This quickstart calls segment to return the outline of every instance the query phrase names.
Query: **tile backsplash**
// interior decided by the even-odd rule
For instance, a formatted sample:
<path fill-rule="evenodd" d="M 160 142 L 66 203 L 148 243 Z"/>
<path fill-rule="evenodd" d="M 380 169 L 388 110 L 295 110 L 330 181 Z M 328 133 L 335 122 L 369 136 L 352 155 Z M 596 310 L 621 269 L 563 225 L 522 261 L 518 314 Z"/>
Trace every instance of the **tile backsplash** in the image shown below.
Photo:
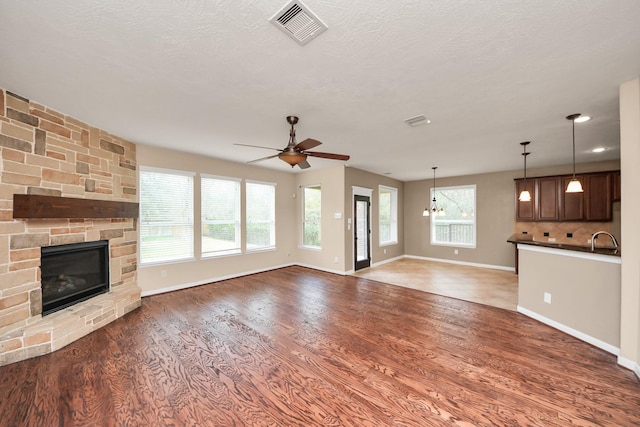
<path fill-rule="evenodd" d="M 515 222 L 515 234 L 520 235 L 526 232 L 529 237 L 533 237 L 533 240 L 543 242 L 550 242 L 580 245 L 589 245 L 592 234 L 598 231 L 605 231 L 613 233 L 611 222 Z M 598 246 L 609 246 L 610 242 L 604 238 Z M 569 233 L 573 237 L 566 237 Z"/>

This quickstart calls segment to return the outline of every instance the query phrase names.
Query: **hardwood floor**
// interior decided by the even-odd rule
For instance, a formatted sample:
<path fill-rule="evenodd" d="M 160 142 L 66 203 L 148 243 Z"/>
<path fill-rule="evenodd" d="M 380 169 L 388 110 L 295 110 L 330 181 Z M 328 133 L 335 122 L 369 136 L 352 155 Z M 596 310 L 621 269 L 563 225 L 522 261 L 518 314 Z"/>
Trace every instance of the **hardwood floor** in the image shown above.
<path fill-rule="evenodd" d="M 428 292 L 515 311 L 518 303 L 518 277 L 515 273 L 507 271 L 410 258 L 403 258 L 385 264 L 360 270 L 354 273 L 356 276 Z"/>
<path fill-rule="evenodd" d="M 334 275 L 300 267 L 291 267 L 142 299 L 142 307 L 82 339 L 52 354 L 0 367 L 0 425 L 15 426 L 504 426 L 640 426 L 640 385 L 634 374 L 618 366 L 612 355 L 514 312 L 355 277 Z"/>

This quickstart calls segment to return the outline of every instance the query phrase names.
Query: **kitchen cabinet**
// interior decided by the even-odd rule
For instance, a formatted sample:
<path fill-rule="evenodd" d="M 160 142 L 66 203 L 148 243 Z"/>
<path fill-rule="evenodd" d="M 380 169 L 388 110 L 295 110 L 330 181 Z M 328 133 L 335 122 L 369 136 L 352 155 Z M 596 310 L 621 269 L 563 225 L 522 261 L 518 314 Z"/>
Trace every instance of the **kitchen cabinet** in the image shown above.
<path fill-rule="evenodd" d="M 540 221 L 559 221 L 559 191 L 558 187 L 559 177 L 544 177 L 542 178 L 536 178 L 536 182 L 537 190 L 536 194 L 537 208 L 537 219 Z"/>
<path fill-rule="evenodd" d="M 532 178 L 527 180 L 522 180 L 516 181 L 516 221 L 533 221 L 536 219 L 535 212 L 535 201 L 536 197 L 535 186 L 535 182 Z M 531 195 L 531 201 L 519 201 L 519 195 L 523 190 L 527 190 Z"/>
<path fill-rule="evenodd" d="M 613 201 L 620 201 L 621 199 L 621 175 L 620 171 L 615 171 L 613 174 Z"/>
<path fill-rule="evenodd" d="M 585 196 L 585 219 L 588 221 L 608 221 L 612 219 L 613 186 L 612 185 L 612 174 L 590 174 L 585 176 L 586 185 Z"/>
<path fill-rule="evenodd" d="M 560 221 L 581 221 L 585 219 L 584 200 L 584 193 L 566 193 L 567 184 L 574 178 L 570 175 L 561 177 L 560 181 L 561 185 L 559 190 L 560 194 Z M 586 183 L 584 177 L 580 175 L 576 175 L 576 178 L 583 184 L 583 190 L 586 190 Z"/>
<path fill-rule="evenodd" d="M 607 171 L 590 173 L 576 174 L 576 178 L 582 183 L 584 193 L 566 193 L 567 184 L 573 179 L 572 175 L 549 176 L 524 179 L 516 179 L 516 221 L 611 221 L 613 217 L 612 202 L 620 199 L 619 181 L 620 171 Z M 519 192 L 526 188 L 531 194 L 533 199 L 529 202 L 522 202 L 518 200 Z"/>

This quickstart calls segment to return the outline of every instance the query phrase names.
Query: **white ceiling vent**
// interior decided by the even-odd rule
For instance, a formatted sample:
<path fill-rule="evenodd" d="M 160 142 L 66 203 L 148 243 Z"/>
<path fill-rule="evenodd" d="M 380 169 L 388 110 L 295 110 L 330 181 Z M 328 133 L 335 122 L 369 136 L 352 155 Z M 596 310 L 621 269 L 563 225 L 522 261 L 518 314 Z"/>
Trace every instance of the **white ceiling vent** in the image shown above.
<path fill-rule="evenodd" d="M 271 22 L 292 38 L 297 41 L 300 45 L 304 45 L 316 37 L 323 32 L 327 30 L 328 27 L 304 5 L 300 1 L 294 0 L 286 5 L 269 20 Z"/>
<path fill-rule="evenodd" d="M 419 126 L 424 124 L 428 124 L 432 122 L 431 121 L 426 119 L 427 118 L 423 115 L 419 115 L 404 120 L 404 122 L 413 127 Z"/>

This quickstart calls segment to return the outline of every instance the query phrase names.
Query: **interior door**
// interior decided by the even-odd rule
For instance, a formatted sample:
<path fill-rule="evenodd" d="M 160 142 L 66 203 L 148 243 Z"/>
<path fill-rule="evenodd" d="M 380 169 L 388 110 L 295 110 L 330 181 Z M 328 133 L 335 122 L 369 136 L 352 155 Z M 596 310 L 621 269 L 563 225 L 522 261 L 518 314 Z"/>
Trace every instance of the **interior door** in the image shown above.
<path fill-rule="evenodd" d="M 371 259 L 370 254 L 370 226 L 369 222 L 370 212 L 370 199 L 368 196 L 354 195 L 354 235 L 355 261 L 354 270 L 358 270 L 364 268 L 369 267 Z"/>

